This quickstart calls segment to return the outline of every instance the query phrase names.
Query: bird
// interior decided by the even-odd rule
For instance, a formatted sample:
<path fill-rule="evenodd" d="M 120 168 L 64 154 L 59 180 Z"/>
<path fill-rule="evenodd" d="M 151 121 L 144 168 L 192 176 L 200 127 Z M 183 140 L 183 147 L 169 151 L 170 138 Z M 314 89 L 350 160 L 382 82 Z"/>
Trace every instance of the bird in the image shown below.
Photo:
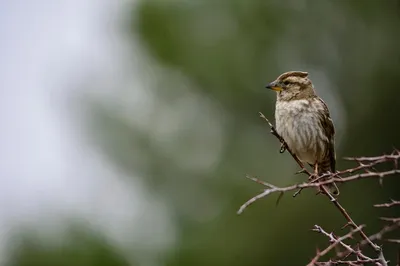
<path fill-rule="evenodd" d="M 308 72 L 298 71 L 289 71 L 278 76 L 273 82 L 270 83 L 265 87 L 277 92 L 275 111 L 275 123 L 277 133 L 281 136 L 292 153 L 294 153 L 301 162 L 309 164 L 314 170 L 314 174 L 320 175 L 331 173 L 336 173 L 335 134 L 335 128 L 328 108 L 325 102 L 317 95 L 312 82 L 309 77 Z M 334 196 L 339 196 L 339 190 L 335 183 L 331 183 L 324 186 Z"/>

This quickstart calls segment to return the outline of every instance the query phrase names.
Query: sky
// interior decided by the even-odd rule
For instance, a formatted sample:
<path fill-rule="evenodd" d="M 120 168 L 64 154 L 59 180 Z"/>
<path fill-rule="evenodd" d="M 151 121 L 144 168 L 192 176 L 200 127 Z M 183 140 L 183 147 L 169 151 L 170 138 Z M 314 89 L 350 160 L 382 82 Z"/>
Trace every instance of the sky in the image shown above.
<path fill-rule="evenodd" d="M 173 233 L 155 239 L 151 237 L 154 233 L 173 232 L 165 207 L 149 195 L 139 181 L 127 184 L 122 174 L 86 143 L 73 109 L 75 95 L 91 93 L 97 88 L 86 89 L 82 85 L 92 76 L 100 76 L 108 82 L 99 90 L 111 90 L 123 58 L 119 48 L 124 46 L 124 37 L 118 32 L 119 19 L 124 6 L 133 1 L 79 0 L 45 0 L 29 1 L 0 1 L 0 150 L 0 254 L 4 251 L 14 234 L 23 226 L 33 226 L 39 230 L 58 230 L 64 226 L 65 217 L 76 216 L 86 221 L 97 229 L 101 229 L 111 240 L 122 246 L 133 241 L 146 245 L 149 240 L 153 248 L 162 250 L 173 238 Z M 151 222 L 152 230 L 133 230 Z M 132 235 L 125 235 L 128 229 Z"/>

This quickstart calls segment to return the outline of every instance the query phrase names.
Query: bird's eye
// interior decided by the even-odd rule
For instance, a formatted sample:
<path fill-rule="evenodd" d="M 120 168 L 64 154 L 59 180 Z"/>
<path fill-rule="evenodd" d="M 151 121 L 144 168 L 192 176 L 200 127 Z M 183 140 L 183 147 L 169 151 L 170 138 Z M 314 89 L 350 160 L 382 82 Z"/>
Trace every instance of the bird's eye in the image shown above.
<path fill-rule="evenodd" d="M 285 85 L 289 85 L 290 82 L 288 81 L 284 81 L 283 84 Z"/>

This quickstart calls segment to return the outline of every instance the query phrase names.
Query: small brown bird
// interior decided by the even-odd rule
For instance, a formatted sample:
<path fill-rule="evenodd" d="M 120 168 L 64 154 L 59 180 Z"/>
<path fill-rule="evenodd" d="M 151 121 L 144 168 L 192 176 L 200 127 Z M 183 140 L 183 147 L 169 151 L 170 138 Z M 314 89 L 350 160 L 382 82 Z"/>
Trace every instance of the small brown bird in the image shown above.
<path fill-rule="evenodd" d="M 307 72 L 295 71 L 290 71 L 282 74 L 274 81 L 267 85 L 267 88 L 277 91 L 277 97 L 275 113 L 276 127 L 277 132 L 285 141 L 290 149 L 302 162 L 307 163 L 314 168 L 315 173 L 319 175 L 329 172 L 335 174 L 335 166 L 336 160 L 335 156 L 334 137 L 335 132 L 333 123 L 326 104 L 321 98 L 316 95 L 313 84 L 309 78 Z M 339 195 L 339 191 L 335 183 L 326 186 L 333 195 Z"/>

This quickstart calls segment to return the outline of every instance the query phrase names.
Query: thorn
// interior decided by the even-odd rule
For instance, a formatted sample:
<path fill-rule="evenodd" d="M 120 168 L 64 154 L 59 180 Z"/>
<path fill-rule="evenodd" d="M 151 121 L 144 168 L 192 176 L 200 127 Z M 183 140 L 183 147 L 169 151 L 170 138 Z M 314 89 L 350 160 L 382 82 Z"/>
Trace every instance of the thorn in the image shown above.
<path fill-rule="evenodd" d="M 321 251 L 320 250 L 317 246 L 316 248 L 316 254 L 319 255 Z"/>
<path fill-rule="evenodd" d="M 391 154 L 394 155 L 399 155 L 400 154 L 400 150 L 398 149 L 394 146 L 392 146 L 393 151 L 392 152 Z"/>
<path fill-rule="evenodd" d="M 342 230 L 348 227 L 349 226 L 351 226 L 351 223 L 347 222 L 349 223 L 346 223 L 342 228 L 341 226 L 341 230 Z"/>
<path fill-rule="evenodd" d="M 296 172 L 295 171 L 295 175 L 302 174 L 306 173 L 307 169 L 306 168 L 302 168 L 302 169 Z"/>
<path fill-rule="evenodd" d="M 301 187 L 300 189 L 296 191 L 293 195 L 293 197 L 295 197 L 299 195 L 301 193 L 302 189 Z"/>
<path fill-rule="evenodd" d="M 277 207 L 284 194 L 284 192 L 281 192 L 278 197 L 276 203 L 276 205 Z"/>
<path fill-rule="evenodd" d="M 380 177 L 379 179 L 379 183 L 382 188 L 383 186 L 383 177 Z"/>
<path fill-rule="evenodd" d="M 314 226 L 311 230 L 315 232 L 321 232 L 321 228 L 322 229 L 320 226 L 316 225 L 314 225 Z"/>

